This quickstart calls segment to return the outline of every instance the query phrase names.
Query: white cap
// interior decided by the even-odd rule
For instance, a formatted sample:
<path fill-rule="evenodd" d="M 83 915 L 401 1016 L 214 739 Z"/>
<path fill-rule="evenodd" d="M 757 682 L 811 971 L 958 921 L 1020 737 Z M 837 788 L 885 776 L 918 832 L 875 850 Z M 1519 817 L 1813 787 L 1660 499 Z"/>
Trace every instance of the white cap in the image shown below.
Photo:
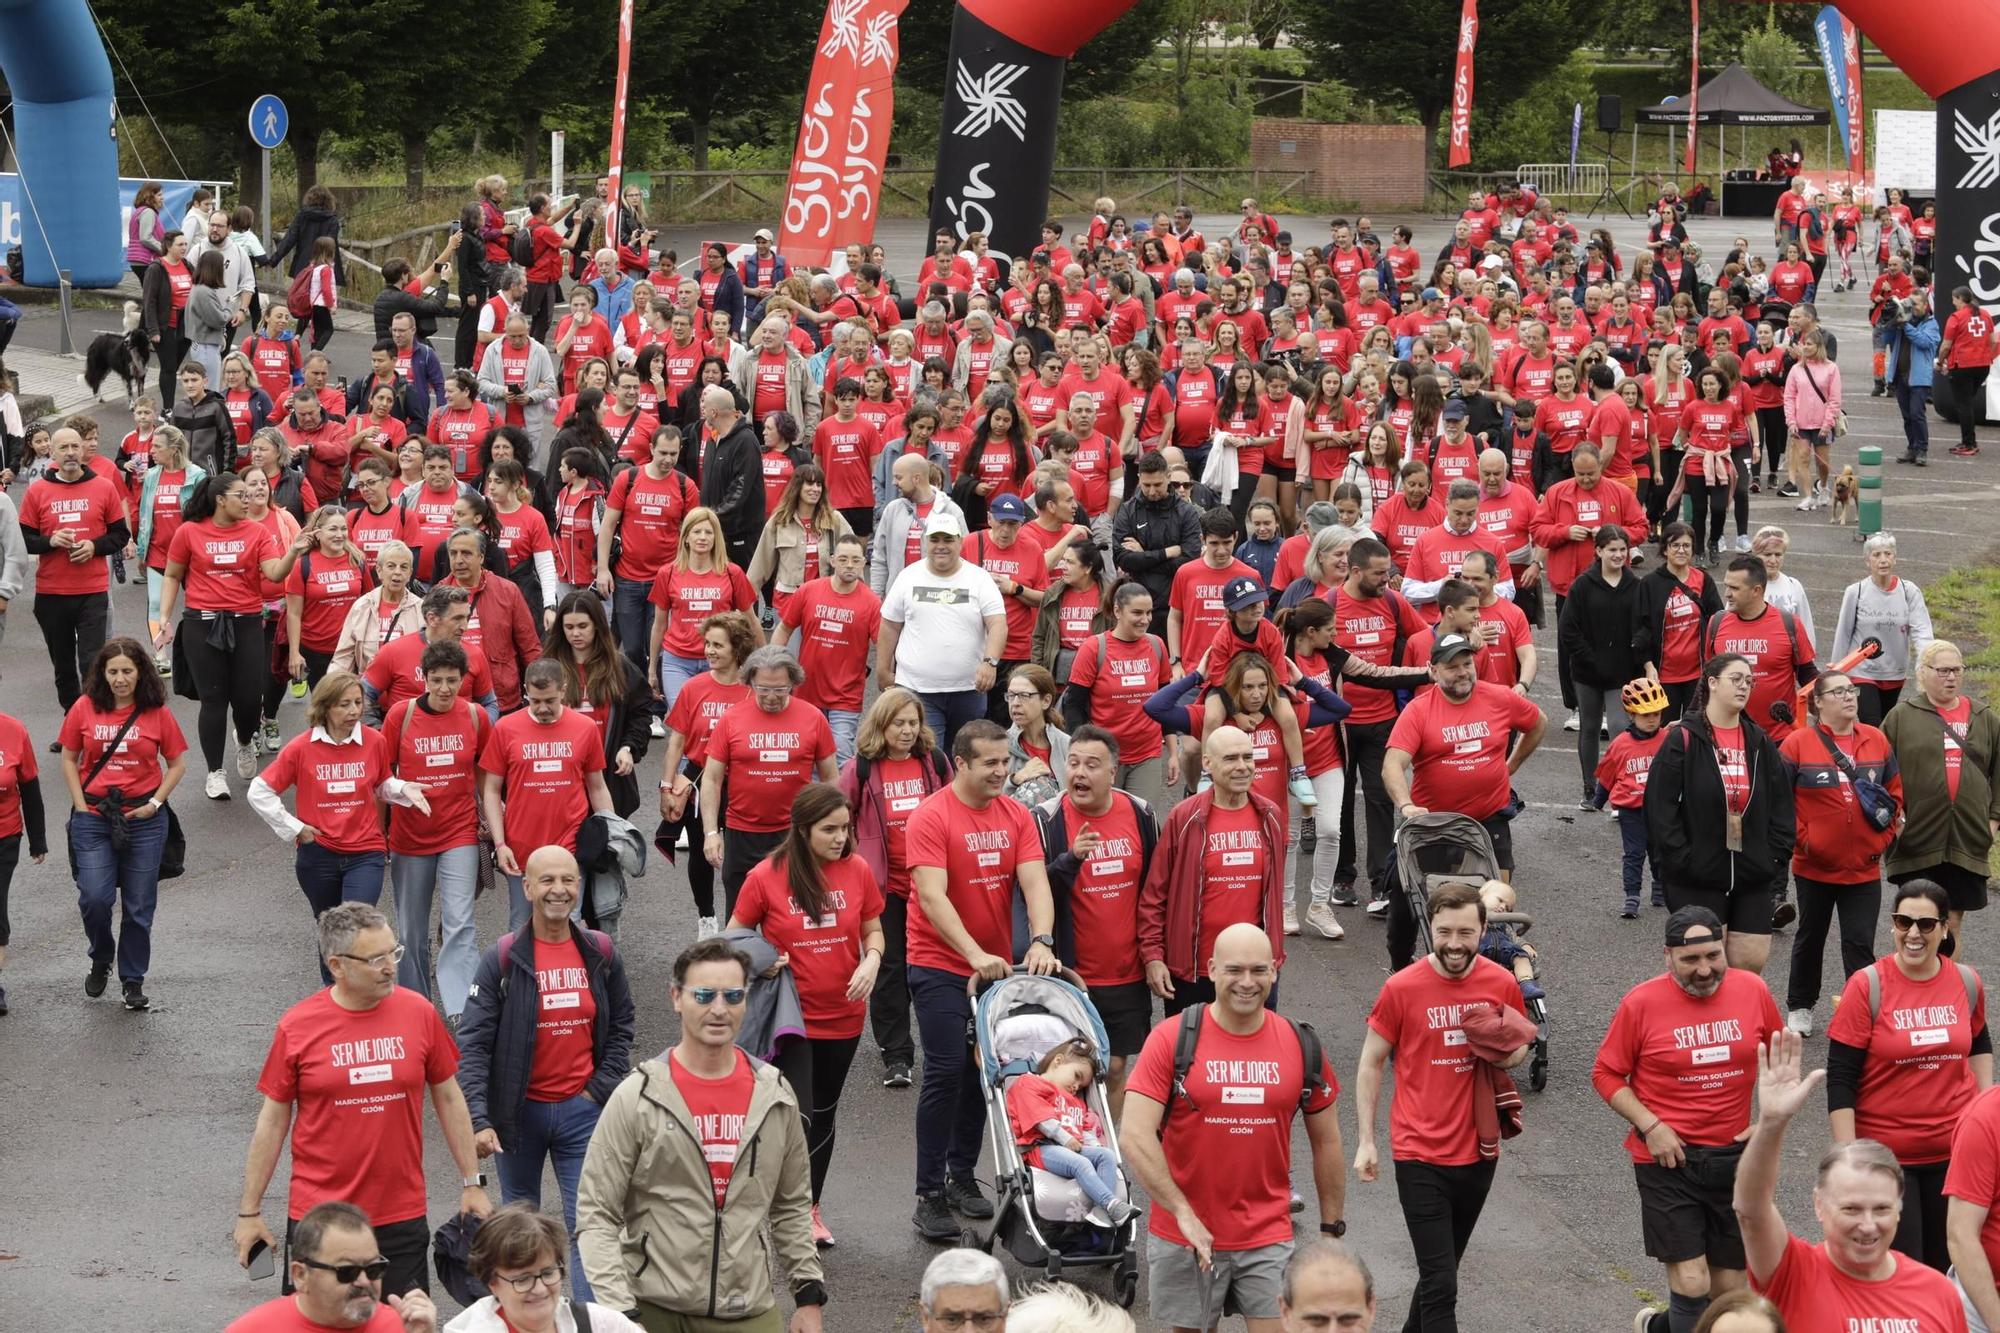
<path fill-rule="evenodd" d="M 926 539 L 932 535 L 946 534 L 963 538 L 966 532 L 962 516 L 955 511 L 935 510 L 924 522 L 923 535 Z"/>
<path fill-rule="evenodd" d="M 773 241 L 774 237 L 771 231 L 767 229 L 758 229 L 753 235 L 753 240 Z"/>

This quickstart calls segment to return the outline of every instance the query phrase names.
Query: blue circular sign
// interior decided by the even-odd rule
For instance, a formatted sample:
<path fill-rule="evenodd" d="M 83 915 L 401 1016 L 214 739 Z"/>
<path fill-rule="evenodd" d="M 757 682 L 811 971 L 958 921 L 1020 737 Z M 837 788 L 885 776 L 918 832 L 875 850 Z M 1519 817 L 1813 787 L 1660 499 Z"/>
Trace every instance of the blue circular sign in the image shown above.
<path fill-rule="evenodd" d="M 250 134 L 254 142 L 264 149 L 275 149 L 284 141 L 288 128 L 288 111 L 283 101 L 275 94 L 265 94 L 256 99 L 250 110 L 248 120 Z"/>

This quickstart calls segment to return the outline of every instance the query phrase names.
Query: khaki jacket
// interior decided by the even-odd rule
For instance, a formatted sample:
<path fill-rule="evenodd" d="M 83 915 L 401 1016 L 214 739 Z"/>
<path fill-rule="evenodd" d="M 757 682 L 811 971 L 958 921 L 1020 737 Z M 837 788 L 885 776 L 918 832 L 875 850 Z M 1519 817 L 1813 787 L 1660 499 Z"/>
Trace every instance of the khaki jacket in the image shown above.
<path fill-rule="evenodd" d="M 773 1307 L 772 1248 L 792 1284 L 824 1279 L 812 1236 L 808 1158 L 797 1100 L 774 1066 L 757 1063 L 755 1083 L 724 1206 L 715 1208 L 710 1172 L 688 1110 L 663 1058 L 642 1061 L 610 1095 L 593 1134 L 578 1186 L 575 1239 L 597 1303 L 626 1311 L 643 1301 L 690 1316 L 735 1320 L 753 1317 Z"/>

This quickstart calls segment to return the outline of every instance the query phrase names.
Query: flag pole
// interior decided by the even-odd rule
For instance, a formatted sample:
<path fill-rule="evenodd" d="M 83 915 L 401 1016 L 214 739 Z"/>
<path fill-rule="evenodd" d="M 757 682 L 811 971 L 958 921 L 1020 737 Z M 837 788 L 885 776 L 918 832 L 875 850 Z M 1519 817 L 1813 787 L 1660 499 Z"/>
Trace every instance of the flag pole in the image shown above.
<path fill-rule="evenodd" d="M 622 178 L 624 143 L 627 112 L 635 0 L 620 0 L 618 32 L 617 70 L 611 119 L 608 174 L 609 198 L 607 202 L 605 233 L 607 245 L 616 253 L 620 250 L 619 217 L 622 200 Z"/>

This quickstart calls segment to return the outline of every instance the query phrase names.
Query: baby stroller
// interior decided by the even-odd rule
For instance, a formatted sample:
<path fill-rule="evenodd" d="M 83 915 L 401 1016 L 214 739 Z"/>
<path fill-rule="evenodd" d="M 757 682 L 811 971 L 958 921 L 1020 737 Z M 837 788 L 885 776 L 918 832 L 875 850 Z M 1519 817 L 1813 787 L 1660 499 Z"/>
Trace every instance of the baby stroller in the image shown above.
<path fill-rule="evenodd" d="M 1477 887 L 1486 880 L 1500 878 L 1500 869 L 1490 836 L 1482 824 L 1461 813 L 1430 812 L 1405 821 L 1397 830 L 1395 844 L 1397 875 L 1417 923 L 1418 945 L 1424 953 L 1431 949 L 1427 904 L 1432 890 L 1447 884 L 1462 883 Z M 1532 1091 L 1545 1088 L 1548 1064 L 1548 1017 L 1545 997 L 1523 995 L 1524 1010 L 1539 1028 L 1529 1057 L 1528 1082 Z M 1531 916 L 1522 912 L 1489 914 L 1489 927 L 1502 927 L 1515 942 L 1534 924 Z"/>
<path fill-rule="evenodd" d="M 1019 1263 L 1055 1281 L 1074 1267 L 1112 1267 L 1116 1299 L 1129 1309 L 1137 1294 L 1140 1213 L 1121 1226 L 1103 1227 L 1085 1220 L 1092 1207 L 1078 1183 L 1027 1165 L 1014 1139 L 1005 1102 L 1008 1083 L 1027 1072 L 1057 1043 L 1074 1038 L 1088 1039 L 1096 1055 L 1096 1069 L 1085 1099 L 1103 1126 L 1106 1146 L 1118 1153 L 1117 1135 L 1102 1082 L 1108 1066 L 1108 1039 L 1101 1020 L 1075 975 L 1034 976 L 1017 967 L 1013 975 L 983 985 L 976 999 L 973 1027 L 995 1164 L 996 1220 L 986 1236 L 968 1228 L 961 1240 L 966 1247 L 988 1250 L 999 1241 Z M 1129 1198 L 1130 1181 L 1122 1180 L 1118 1198 Z"/>

